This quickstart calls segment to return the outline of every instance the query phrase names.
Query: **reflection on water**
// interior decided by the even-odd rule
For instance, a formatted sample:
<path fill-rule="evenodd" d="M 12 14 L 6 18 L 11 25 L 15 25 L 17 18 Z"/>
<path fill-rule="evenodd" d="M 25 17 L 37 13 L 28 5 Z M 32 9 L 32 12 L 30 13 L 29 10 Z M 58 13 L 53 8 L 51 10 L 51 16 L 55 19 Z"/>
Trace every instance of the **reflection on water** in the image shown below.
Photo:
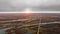
<path fill-rule="evenodd" d="M 5 30 L 3 29 L 0 30 L 0 34 L 37 34 L 38 26 L 39 25 L 35 25 L 33 26 L 26 26 L 19 28 L 13 28 Z M 53 34 L 56 33 L 57 34 L 58 31 L 58 34 L 60 34 L 59 32 L 60 32 L 59 28 L 60 30 L 60 23 L 54 22 L 56 23 L 53 22 L 51 23 L 42 23 L 39 29 L 40 32 L 38 33 L 43 34 L 48 34 L 48 32 L 52 34 L 53 33 Z M 43 24 L 44 24 L 44 25 L 43 26 Z M 53 31 L 54 32 L 52 32 L 52 31 Z M 56 31 L 56 32 L 55 33 L 55 31 Z"/>
<path fill-rule="evenodd" d="M 38 26 L 37 25 L 35 26 L 30 26 L 26 27 L 16 28 L 6 29 L 2 29 L 0 30 L 0 34 L 7 34 L 5 33 L 10 34 L 14 34 L 12 33 L 19 34 L 36 34 L 37 32 Z"/>
<path fill-rule="evenodd" d="M 5 30 L 0 30 L 0 34 L 6 34 Z"/>

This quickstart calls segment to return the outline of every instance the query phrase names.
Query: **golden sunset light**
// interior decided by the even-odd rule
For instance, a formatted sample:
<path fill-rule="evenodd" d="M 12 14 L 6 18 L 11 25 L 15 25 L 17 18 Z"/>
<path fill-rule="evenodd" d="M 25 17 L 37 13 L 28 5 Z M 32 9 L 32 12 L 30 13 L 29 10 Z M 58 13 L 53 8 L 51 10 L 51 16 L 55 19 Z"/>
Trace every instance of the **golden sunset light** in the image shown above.
<path fill-rule="evenodd" d="M 32 11 L 28 8 L 26 8 L 24 12 L 25 13 L 32 13 Z"/>

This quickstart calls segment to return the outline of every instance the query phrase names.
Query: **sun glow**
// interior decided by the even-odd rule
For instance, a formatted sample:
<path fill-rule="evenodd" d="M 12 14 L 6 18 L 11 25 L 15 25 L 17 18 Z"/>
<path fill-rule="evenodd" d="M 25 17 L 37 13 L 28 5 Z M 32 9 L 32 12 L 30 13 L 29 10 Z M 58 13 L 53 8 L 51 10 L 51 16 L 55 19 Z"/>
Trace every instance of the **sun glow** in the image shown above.
<path fill-rule="evenodd" d="M 32 13 L 32 11 L 31 10 L 27 8 L 28 9 L 25 9 L 24 13 Z"/>
<path fill-rule="evenodd" d="M 23 15 L 27 18 L 31 18 L 32 14 L 31 16 L 32 12 L 29 8 L 26 8 L 24 12 L 25 15 Z"/>

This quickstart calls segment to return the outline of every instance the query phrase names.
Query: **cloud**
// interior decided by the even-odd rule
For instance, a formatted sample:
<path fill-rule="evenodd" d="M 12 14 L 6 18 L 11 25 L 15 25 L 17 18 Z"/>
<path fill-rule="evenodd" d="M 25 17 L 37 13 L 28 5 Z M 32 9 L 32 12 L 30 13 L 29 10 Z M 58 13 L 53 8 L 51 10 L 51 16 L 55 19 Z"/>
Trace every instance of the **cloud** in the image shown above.
<path fill-rule="evenodd" d="M 60 0 L 0 0 L 0 11 L 21 11 L 28 7 L 29 8 L 31 8 L 32 10 L 39 11 L 37 10 L 42 11 L 40 10 L 45 11 L 60 11 Z"/>
<path fill-rule="evenodd" d="M 42 3 L 37 6 L 33 6 L 32 9 L 32 10 L 37 11 L 60 11 L 60 0 L 44 0 L 46 1 L 42 0 Z"/>
<path fill-rule="evenodd" d="M 0 0 L 0 11 L 16 11 L 23 10 L 25 8 L 23 2 L 21 2 L 21 0 L 20 1 L 18 0 L 19 1 L 15 0 Z"/>

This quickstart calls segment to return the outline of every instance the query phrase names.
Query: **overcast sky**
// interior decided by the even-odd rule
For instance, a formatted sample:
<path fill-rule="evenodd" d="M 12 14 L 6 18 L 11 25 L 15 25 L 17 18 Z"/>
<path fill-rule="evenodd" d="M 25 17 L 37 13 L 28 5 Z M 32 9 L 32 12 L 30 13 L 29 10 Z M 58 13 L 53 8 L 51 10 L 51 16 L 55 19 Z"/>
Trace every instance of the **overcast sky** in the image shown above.
<path fill-rule="evenodd" d="M 3 11 L 22 11 L 27 8 L 31 8 L 31 10 L 36 11 L 60 11 L 60 0 L 0 0 L 0 12 Z"/>

